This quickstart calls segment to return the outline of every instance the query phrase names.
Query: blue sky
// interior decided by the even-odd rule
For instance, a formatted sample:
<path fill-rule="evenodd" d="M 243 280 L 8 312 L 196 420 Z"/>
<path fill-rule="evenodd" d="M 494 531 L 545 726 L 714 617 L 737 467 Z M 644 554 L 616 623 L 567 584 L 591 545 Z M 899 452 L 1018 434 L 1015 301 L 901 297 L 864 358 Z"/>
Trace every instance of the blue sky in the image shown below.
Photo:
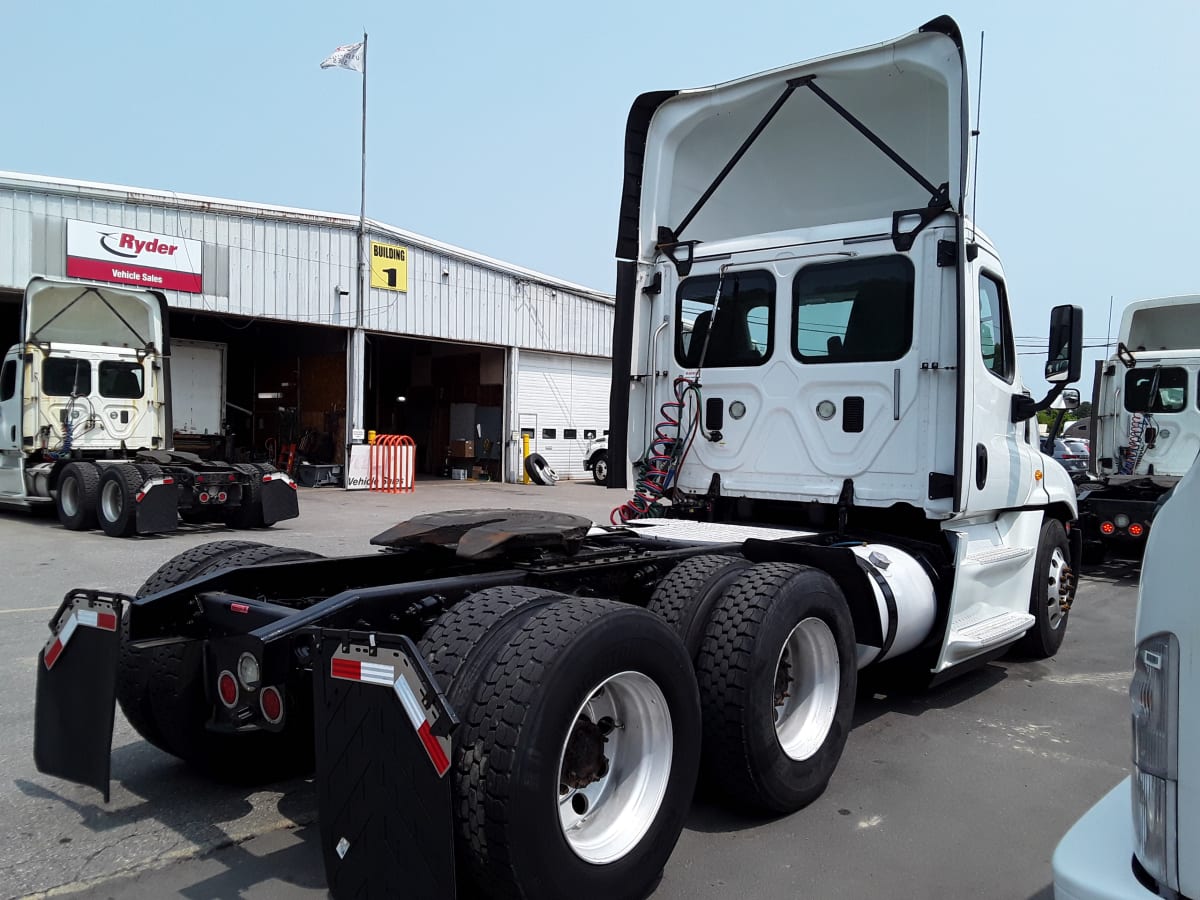
<path fill-rule="evenodd" d="M 616 1 L 588 6 L 558 2 L 418 4 L 368 2 L 32 3 L 1 0 L 7 42 L 0 91 L 9 128 L 0 158 L 2 169 L 353 213 L 359 209 L 360 80 L 353 72 L 317 67 L 333 48 L 370 32 L 367 214 L 397 226 L 611 293 L 625 116 L 641 91 L 706 85 L 810 57 L 898 36 L 943 12 L 956 17 L 967 41 L 974 107 L 980 30 L 986 31 L 977 219 L 1003 254 L 1018 336 L 1043 336 L 1051 305 L 1069 301 L 1086 307 L 1086 337 L 1104 339 L 1110 294 L 1115 298 L 1114 329 L 1123 303 L 1138 298 L 1200 291 L 1194 268 L 1200 189 L 1195 160 L 1200 141 L 1200 2 L 1027 2 L 694 2 L 672 5 Z M 1022 357 L 1026 380 L 1040 386 L 1038 356 Z"/>

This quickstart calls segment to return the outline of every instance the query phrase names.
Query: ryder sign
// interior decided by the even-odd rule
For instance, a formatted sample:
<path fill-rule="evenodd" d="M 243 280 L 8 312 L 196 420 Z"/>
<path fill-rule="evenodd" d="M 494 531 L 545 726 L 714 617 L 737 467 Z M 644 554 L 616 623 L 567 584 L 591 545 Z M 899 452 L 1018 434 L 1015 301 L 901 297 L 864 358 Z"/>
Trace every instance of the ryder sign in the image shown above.
<path fill-rule="evenodd" d="M 68 220 L 66 274 L 71 277 L 193 293 L 202 293 L 201 242 L 194 240 L 143 232 L 117 226 L 72 220 Z"/>

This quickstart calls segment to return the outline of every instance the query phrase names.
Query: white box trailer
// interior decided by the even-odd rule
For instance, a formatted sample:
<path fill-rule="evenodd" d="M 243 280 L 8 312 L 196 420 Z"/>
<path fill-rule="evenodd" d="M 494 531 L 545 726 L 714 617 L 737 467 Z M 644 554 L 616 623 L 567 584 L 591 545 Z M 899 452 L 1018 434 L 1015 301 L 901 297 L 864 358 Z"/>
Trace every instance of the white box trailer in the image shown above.
<path fill-rule="evenodd" d="M 172 371 L 171 392 L 174 417 L 173 425 L 176 433 L 194 435 L 215 435 L 223 433 L 225 424 L 227 344 L 223 343 L 176 339 L 172 338 L 170 343 L 171 367 Z"/>

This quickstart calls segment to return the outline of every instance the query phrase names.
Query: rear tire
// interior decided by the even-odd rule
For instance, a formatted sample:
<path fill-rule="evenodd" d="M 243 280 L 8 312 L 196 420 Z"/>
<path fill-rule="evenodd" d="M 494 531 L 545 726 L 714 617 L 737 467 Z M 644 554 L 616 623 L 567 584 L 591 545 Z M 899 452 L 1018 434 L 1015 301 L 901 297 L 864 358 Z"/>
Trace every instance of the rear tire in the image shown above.
<path fill-rule="evenodd" d="M 248 479 L 242 484 L 242 497 L 239 505 L 224 510 L 224 520 L 227 526 L 237 529 L 249 529 L 264 526 L 261 498 L 262 477 L 263 473 L 256 464 L 234 464 L 233 468 Z"/>
<path fill-rule="evenodd" d="M 661 618 L 677 633 L 693 661 L 697 658 L 704 638 L 713 604 L 750 564 L 745 558 L 722 555 L 706 554 L 685 559 L 658 583 L 646 608 Z"/>
<path fill-rule="evenodd" d="M 98 468 L 90 462 L 71 462 L 63 469 L 59 477 L 55 504 L 58 518 L 61 524 L 69 530 L 89 530 L 96 527 L 96 504 L 100 474 Z"/>
<path fill-rule="evenodd" d="M 700 723 L 694 676 L 685 650 L 665 623 L 641 609 L 617 602 L 564 599 L 531 614 L 497 655 L 474 702 L 461 712 L 461 757 L 455 773 L 456 801 L 468 831 L 462 847 L 479 886 L 488 897 L 596 900 L 642 897 L 649 893 L 679 837 L 690 803 L 698 766 Z"/>
<path fill-rule="evenodd" d="M 1069 567 L 1070 549 L 1065 529 L 1059 520 L 1049 519 L 1042 525 L 1028 611 L 1034 616 L 1034 624 L 1013 647 L 1014 654 L 1033 659 L 1045 659 L 1057 654 L 1064 639 L 1070 610 L 1063 609 L 1063 603 L 1072 592 L 1075 575 Z"/>
<path fill-rule="evenodd" d="M 97 519 L 102 530 L 110 537 L 127 537 L 136 533 L 137 517 L 137 496 L 144 482 L 142 475 L 134 465 L 123 463 L 106 467 L 100 478 L 96 506 Z"/>
<path fill-rule="evenodd" d="M 241 783 L 269 782 L 312 771 L 313 763 L 311 684 L 306 676 L 289 682 L 285 694 L 285 724 L 282 730 L 234 734 L 211 732 L 205 727 L 212 710 L 204 687 L 204 641 L 184 640 L 143 650 L 122 644 L 117 697 L 131 724 L 151 743 L 219 780 Z M 321 556 L 307 551 L 238 541 L 202 545 L 171 560 L 149 578 L 138 595 L 158 592 L 192 579 L 237 566 L 317 559 Z"/>
<path fill-rule="evenodd" d="M 829 574 L 809 567 L 783 563 L 763 563 L 746 570 L 716 602 L 697 663 L 704 729 L 704 762 L 706 777 L 736 804 L 771 813 L 789 813 L 808 805 L 824 791 L 840 758 L 851 727 L 857 682 L 854 629 L 844 595 Z"/>

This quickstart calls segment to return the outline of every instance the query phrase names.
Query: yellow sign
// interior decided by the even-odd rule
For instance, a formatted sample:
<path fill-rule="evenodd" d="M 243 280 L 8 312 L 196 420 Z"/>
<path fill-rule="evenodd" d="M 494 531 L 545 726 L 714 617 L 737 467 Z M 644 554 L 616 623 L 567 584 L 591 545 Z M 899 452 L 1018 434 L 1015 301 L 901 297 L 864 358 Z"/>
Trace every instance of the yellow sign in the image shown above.
<path fill-rule="evenodd" d="M 406 292 L 408 279 L 408 248 L 400 246 L 370 241 L 370 287 L 375 288 Z"/>

